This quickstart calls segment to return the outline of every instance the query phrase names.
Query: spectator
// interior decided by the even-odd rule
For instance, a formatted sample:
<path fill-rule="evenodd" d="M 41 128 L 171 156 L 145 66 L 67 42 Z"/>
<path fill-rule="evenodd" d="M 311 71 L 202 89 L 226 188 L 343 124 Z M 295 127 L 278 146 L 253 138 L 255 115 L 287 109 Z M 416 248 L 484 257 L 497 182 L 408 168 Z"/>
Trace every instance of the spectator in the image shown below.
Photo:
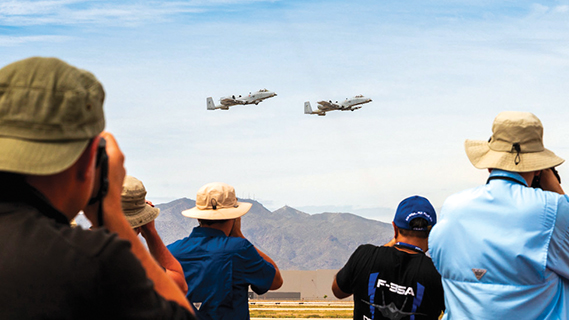
<path fill-rule="evenodd" d="M 91 73 L 73 67 L 58 59 L 34 57 L 9 64 L 0 70 L 0 183 L 0 319 L 193 319 L 188 302 L 180 291 L 154 260 L 135 235 L 122 213 L 120 195 L 125 172 L 123 165 L 124 157 L 111 134 L 102 132 L 105 124 L 102 106 L 104 97 L 103 87 Z M 97 228 L 91 231 L 71 227 L 69 222 L 82 210 Z M 104 161 L 106 150 L 108 162 Z"/>
<path fill-rule="evenodd" d="M 336 276 L 332 285 L 332 291 L 337 298 L 342 299 L 354 294 L 354 320 L 377 319 L 438 319 L 444 309 L 443 289 L 440 276 L 437 272 L 430 258 L 424 254 L 428 249 L 428 236 L 432 226 L 436 223 L 436 212 L 428 200 L 419 196 L 413 196 L 402 200 L 397 209 L 392 223 L 395 235 L 393 240 L 386 245 L 380 247 L 369 244 L 359 246 Z"/>
<path fill-rule="evenodd" d="M 124 180 L 121 198 L 122 204 L 122 208 L 127 220 L 137 235 L 140 234 L 145 238 L 149 251 L 156 260 L 164 269 L 167 274 L 186 295 L 187 292 L 187 286 L 182 268 L 180 264 L 165 246 L 156 229 L 154 220 L 159 216 L 160 209 L 154 207 L 152 203 L 145 199 L 147 192 L 142 182 L 134 177 L 127 175 Z"/>
<path fill-rule="evenodd" d="M 534 115 L 527 112 L 501 112 L 494 120 L 491 138 L 487 141 L 466 140 L 465 145 L 467 155 L 473 165 L 480 169 L 489 169 L 490 174 L 486 184 L 450 196 L 445 202 L 441 211 L 441 220 L 434 228 L 429 239 L 433 261 L 441 275 L 445 290 L 445 301 L 447 309 L 444 319 L 568 319 L 569 271 L 569 203 L 552 169 L 565 161 L 543 146 L 543 123 Z"/>
<path fill-rule="evenodd" d="M 177 241 L 168 246 L 174 257 L 180 261 L 189 287 L 187 297 L 197 309 L 197 315 L 204 320 L 218 320 L 229 319 L 234 320 L 249 319 L 248 300 L 248 287 L 258 294 L 280 288 L 283 282 L 278 268 L 274 261 L 250 243 L 241 232 L 241 217 L 250 210 L 252 204 L 237 201 L 234 188 L 224 183 L 211 183 L 202 187 L 197 193 L 196 207 L 182 212 L 184 216 L 198 219 L 199 224 L 188 237 Z"/>

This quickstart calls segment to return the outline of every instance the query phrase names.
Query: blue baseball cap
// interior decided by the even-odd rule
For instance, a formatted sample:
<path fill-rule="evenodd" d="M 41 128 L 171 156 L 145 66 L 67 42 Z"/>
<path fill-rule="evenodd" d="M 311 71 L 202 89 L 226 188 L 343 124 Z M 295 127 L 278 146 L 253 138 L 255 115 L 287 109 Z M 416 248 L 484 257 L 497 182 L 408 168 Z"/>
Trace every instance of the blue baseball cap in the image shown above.
<path fill-rule="evenodd" d="M 394 219 L 394 222 L 397 227 L 402 229 L 422 231 L 428 230 L 428 228 L 411 228 L 409 224 L 414 218 L 423 218 L 428 222 L 428 226 L 432 226 L 436 224 L 436 214 L 435 210 L 431 204 L 426 198 L 417 195 L 406 198 L 399 203 Z"/>

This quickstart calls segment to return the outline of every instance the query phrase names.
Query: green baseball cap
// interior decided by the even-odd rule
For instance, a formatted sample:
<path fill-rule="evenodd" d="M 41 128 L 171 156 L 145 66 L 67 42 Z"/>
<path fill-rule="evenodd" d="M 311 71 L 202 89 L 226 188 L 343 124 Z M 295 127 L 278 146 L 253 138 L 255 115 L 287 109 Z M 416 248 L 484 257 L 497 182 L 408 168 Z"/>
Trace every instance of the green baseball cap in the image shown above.
<path fill-rule="evenodd" d="M 93 74 L 70 65 L 56 58 L 33 57 L 9 64 L 0 70 L 0 151 L 0 171 L 37 175 L 46 175 L 58 173 L 70 167 L 79 157 L 93 138 L 103 131 L 105 124 L 103 109 L 104 93 L 103 87 Z"/>

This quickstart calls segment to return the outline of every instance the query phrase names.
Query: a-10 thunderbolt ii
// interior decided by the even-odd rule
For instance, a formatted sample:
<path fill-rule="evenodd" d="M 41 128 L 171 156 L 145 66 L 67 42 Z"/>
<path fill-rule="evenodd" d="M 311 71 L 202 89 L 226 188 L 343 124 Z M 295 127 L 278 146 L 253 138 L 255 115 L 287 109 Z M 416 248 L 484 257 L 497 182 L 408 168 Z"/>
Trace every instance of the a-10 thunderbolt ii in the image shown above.
<path fill-rule="evenodd" d="M 319 101 L 317 110 L 313 111 L 311 107 L 310 102 L 305 102 L 304 107 L 304 114 L 316 114 L 319 116 L 325 116 L 327 112 L 336 110 L 345 111 L 353 111 L 361 108 L 361 106 L 357 106 L 373 101 L 369 98 L 367 98 L 362 95 L 358 95 L 340 103 L 339 104 L 337 100 L 334 104 L 331 100 L 329 101 Z"/>
<path fill-rule="evenodd" d="M 244 105 L 253 104 L 257 105 L 264 100 L 278 95 L 274 92 L 270 91 L 266 89 L 262 89 L 256 92 L 250 93 L 245 96 L 237 96 L 233 95 L 228 97 L 224 97 L 220 98 L 221 105 L 216 106 L 211 96 L 207 98 L 207 110 L 213 110 L 218 109 L 225 110 L 229 110 L 229 107 L 236 105 Z"/>

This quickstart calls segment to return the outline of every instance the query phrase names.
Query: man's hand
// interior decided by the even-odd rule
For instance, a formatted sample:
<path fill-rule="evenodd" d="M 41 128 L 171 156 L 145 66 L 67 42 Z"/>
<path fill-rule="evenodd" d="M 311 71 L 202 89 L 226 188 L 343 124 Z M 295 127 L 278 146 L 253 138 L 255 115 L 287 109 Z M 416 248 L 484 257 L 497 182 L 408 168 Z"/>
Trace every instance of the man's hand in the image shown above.
<path fill-rule="evenodd" d="M 140 228 L 142 236 L 146 239 L 148 239 L 154 235 L 158 234 L 157 233 L 154 220 L 140 227 Z"/>
<path fill-rule="evenodd" d="M 541 171 L 540 183 L 543 190 L 555 192 L 560 194 L 564 194 L 564 192 L 557 178 L 551 169 L 546 169 Z"/>
<path fill-rule="evenodd" d="M 107 195 L 103 199 L 103 203 L 114 201 L 120 205 L 122 187 L 126 171 L 124 167 L 124 156 L 112 134 L 108 132 L 103 132 L 99 135 L 106 140 L 106 152 L 108 156 L 108 181 L 109 183 Z M 83 210 L 86 216 L 91 222 L 94 227 L 98 227 L 97 214 L 99 202 L 89 205 Z M 92 197 L 98 194 L 99 189 L 100 177 L 101 172 L 100 168 L 96 168 L 93 192 L 92 193 Z"/>

